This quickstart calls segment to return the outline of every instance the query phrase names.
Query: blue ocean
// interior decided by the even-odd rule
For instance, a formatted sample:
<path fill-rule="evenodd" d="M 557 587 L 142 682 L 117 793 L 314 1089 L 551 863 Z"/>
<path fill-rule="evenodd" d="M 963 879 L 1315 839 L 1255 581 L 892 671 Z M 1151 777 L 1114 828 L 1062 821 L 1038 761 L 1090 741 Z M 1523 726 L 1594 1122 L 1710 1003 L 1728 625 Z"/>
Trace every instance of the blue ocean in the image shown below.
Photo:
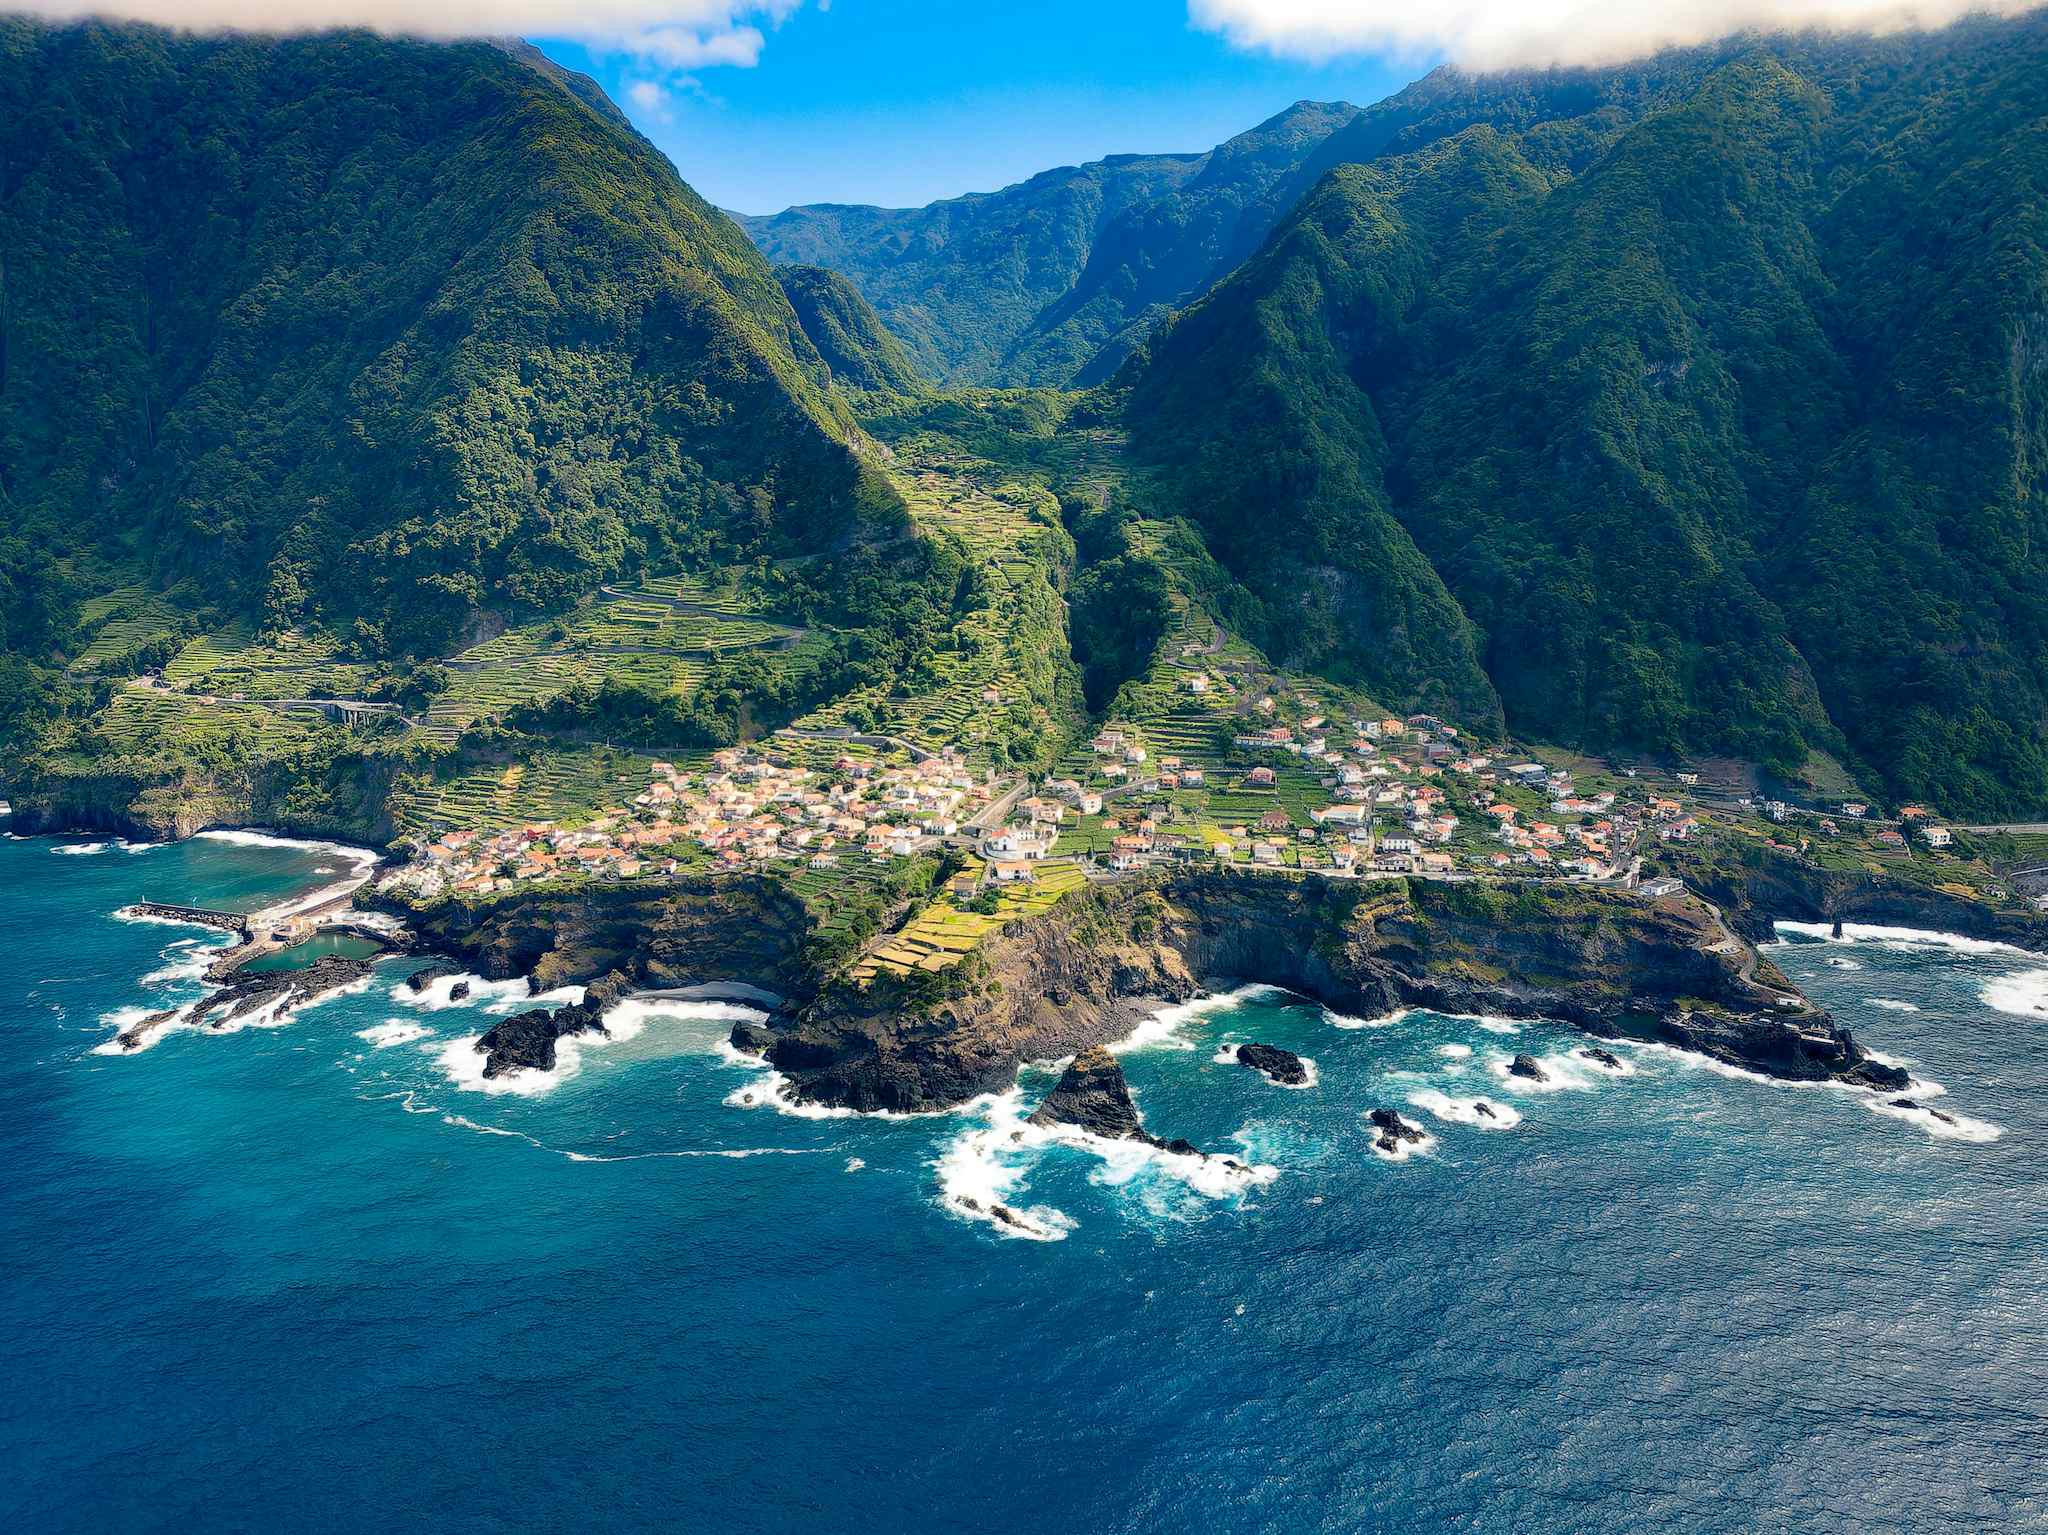
<path fill-rule="evenodd" d="M 335 877 L 333 851 L 203 838 L 149 849 L 63 838 L 0 841 L 0 1252 L 0 1529 L 11 1531 L 950 1531 L 1993 1531 L 2048 1528 L 2048 961 L 2004 949 L 1885 938 L 1783 944 L 1772 957 L 1874 1048 L 1911 1064 L 1922 1109 L 1876 1110 L 1869 1094 L 1762 1083 L 1659 1050 L 1625 1050 L 1621 1074 L 1588 1063 L 1568 1029 L 1422 1014 L 1354 1021 L 1275 992 L 1243 993 L 1165 1014 L 1120 1050 L 1148 1126 L 1251 1165 L 1244 1177 L 1042 1137 L 1020 1123 L 1050 1074 L 956 1116 L 879 1120 L 788 1114 L 769 1075 L 722 1050 L 732 1004 L 639 1008 L 549 1077 L 487 1092 L 459 1048 L 516 1003 L 508 988 L 405 990 L 416 961 L 384 962 L 368 987 L 239 1033 L 171 1032 L 137 1055 L 98 1053 L 119 1023 L 193 995 L 212 933 L 115 916 L 141 898 L 254 908 Z M 1315 1062 L 1314 1085 L 1290 1091 L 1227 1061 L 1242 1039 L 1280 1043 Z M 1401 1161 L 1376 1155 L 1365 1111 L 1385 1104 L 1432 1136 Z M 1500 1068 L 1519 1049 L 1549 1063 L 1550 1083 L 1510 1085 Z M 967 1200 L 1023 1211 L 1021 1236 L 977 1218 Z"/>

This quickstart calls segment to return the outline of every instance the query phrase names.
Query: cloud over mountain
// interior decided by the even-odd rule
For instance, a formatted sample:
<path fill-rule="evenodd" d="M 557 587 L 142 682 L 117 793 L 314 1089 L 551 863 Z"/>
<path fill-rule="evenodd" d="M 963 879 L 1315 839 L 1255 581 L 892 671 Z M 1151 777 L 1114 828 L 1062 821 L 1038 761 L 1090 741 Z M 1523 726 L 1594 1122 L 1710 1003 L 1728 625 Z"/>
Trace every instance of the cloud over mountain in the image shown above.
<path fill-rule="evenodd" d="M 1189 0 L 1190 20 L 1243 46 L 1295 57 L 1322 58 L 1382 52 L 1447 59 L 1473 69 L 1608 64 L 1674 46 L 1693 45 L 1746 31 L 1781 32 L 1809 29 L 1879 32 L 1940 27 L 1969 14 L 2013 15 L 2036 8 L 2043 0 L 1618 0 L 1358 0 Z"/>
<path fill-rule="evenodd" d="M 685 70 L 719 66 L 753 67 L 764 44 L 763 26 L 772 26 L 799 7 L 803 0 L 19 0 L 10 8 L 55 21 L 93 18 L 141 22 L 182 30 L 274 33 L 362 27 L 389 34 L 437 38 L 505 36 L 573 38 L 594 48 L 632 54 L 666 69 Z"/>

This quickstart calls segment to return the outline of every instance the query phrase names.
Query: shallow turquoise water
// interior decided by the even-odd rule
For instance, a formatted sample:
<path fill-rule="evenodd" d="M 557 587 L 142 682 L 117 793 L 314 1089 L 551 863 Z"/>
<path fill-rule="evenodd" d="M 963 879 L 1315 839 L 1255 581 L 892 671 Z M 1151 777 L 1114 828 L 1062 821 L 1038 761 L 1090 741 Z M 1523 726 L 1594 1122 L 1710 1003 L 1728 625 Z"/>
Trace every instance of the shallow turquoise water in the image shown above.
<path fill-rule="evenodd" d="M 1758 1084 L 1662 1052 L 1628 1051 L 1628 1077 L 1594 1074 L 1562 1028 L 1505 1033 L 1425 1013 L 1358 1029 L 1271 992 L 1210 1009 L 1124 1055 L 1149 1125 L 1273 1170 L 1254 1188 L 1203 1193 L 1157 1162 L 1115 1165 L 1076 1147 L 1015 1145 L 1001 1132 L 1049 1080 L 1029 1072 L 1015 1101 L 933 1120 L 802 1119 L 727 1099 L 766 1096 L 763 1075 L 720 1054 L 726 1017 L 651 1017 L 631 1040 L 580 1051 L 573 1074 L 530 1097 L 458 1086 L 441 1056 L 511 1001 L 485 987 L 466 1006 L 424 1007 L 396 992 L 409 962 L 277 1029 L 172 1034 L 136 1057 L 96 1055 L 112 1014 L 189 995 L 199 931 L 112 919 L 137 898 L 250 906 L 323 881 L 328 855 L 211 842 L 73 856 L 39 840 L 0 842 L 0 1007 L 13 1064 L 1 1079 L 0 1526 L 9 1529 L 606 1529 L 1709 1530 L 2034 1529 L 2048 1518 L 2037 1465 L 2048 1444 L 2048 1118 L 2044 960 L 1875 943 L 1782 947 L 1773 956 L 1875 1046 L 1908 1058 L 1977 1139 L 1939 1138 L 1844 1091 Z M 1314 1089 L 1287 1092 L 1214 1055 L 1249 1036 L 1297 1048 L 1319 1067 Z M 948 1210 L 946 1193 L 996 1188 L 1062 1240 L 1014 1240 Z M 1399 1165 L 1373 1156 L 1363 1110 L 1395 1105 L 1438 1139 Z M 1512 1092 L 1494 1068 L 1514 1048 L 1557 1060 L 1579 1086 Z M 1442 1118 L 1476 1095 L 1522 1116 L 1503 1131 Z"/>

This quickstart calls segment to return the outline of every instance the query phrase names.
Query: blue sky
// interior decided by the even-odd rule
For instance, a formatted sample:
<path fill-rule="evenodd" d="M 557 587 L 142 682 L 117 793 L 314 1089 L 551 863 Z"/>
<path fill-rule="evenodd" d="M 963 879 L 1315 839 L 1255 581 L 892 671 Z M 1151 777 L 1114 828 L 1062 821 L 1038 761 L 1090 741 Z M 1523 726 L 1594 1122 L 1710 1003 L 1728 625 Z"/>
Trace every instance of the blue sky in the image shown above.
<path fill-rule="evenodd" d="M 701 193 L 721 207 L 767 213 L 798 202 L 840 201 L 905 206 L 1005 185 L 1047 168 L 1117 153 L 1202 150 L 1303 98 L 1376 101 L 1423 71 L 1427 61 L 1351 57 L 1324 65 L 1234 47 L 1222 36 L 1190 26 L 1186 0 L 1040 0 L 1022 8 L 977 0 L 834 0 L 822 11 L 813 0 L 769 28 L 752 68 L 724 64 L 666 73 L 637 58 L 558 39 L 534 38 L 552 58 L 593 75 Z"/>

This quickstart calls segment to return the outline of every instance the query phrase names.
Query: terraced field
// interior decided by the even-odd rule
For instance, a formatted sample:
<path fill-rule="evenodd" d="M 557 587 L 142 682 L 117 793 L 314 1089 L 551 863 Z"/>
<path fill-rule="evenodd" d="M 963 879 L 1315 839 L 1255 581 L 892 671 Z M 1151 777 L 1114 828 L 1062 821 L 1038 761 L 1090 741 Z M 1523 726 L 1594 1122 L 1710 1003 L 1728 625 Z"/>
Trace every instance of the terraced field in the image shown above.
<path fill-rule="evenodd" d="M 190 749 L 239 743 L 253 754 L 287 748 L 328 727 L 315 715 L 290 715 L 255 703 L 209 702 L 175 693 L 131 687 L 121 691 L 93 722 L 94 731 L 116 751 L 146 755 L 160 748 Z"/>
<path fill-rule="evenodd" d="M 988 607 L 955 627 L 954 649 L 931 656 L 923 674 L 907 680 L 907 697 L 878 687 L 847 695 L 797 723 L 812 728 L 843 726 L 851 719 L 876 719 L 880 732 L 901 737 L 931 751 L 955 744 L 984 761 L 998 739 L 1055 740 L 1070 733 L 1074 722 L 1056 719 L 1046 703 L 1056 692 L 1052 659 L 1030 638 L 1060 631 L 1059 600 L 1030 546 L 1058 522 L 1058 502 L 1044 486 L 975 461 L 944 455 L 903 461 L 896 478 L 916 520 L 927 530 L 955 534 L 983 564 L 990 598 Z"/>
<path fill-rule="evenodd" d="M 126 655 L 144 645 L 174 632 L 182 615 L 160 596 L 137 584 L 89 598 L 80 604 L 80 622 L 93 633 L 90 642 L 73 663 L 76 668 L 89 670 Z"/>
<path fill-rule="evenodd" d="M 393 815 L 403 833 L 429 836 L 456 827 L 494 831 L 534 823 L 573 824 L 629 803 L 650 782 L 652 758 L 628 752 L 591 748 L 547 751 L 529 762 L 479 767 L 444 777 L 417 776 L 403 780 L 393 794 Z"/>
<path fill-rule="evenodd" d="M 287 636 L 272 645 L 259 645 L 246 627 L 199 636 L 188 643 L 164 668 L 165 684 L 183 691 L 257 700 L 304 698 L 359 698 L 371 684 L 378 668 L 338 660 L 331 640 Z"/>
<path fill-rule="evenodd" d="M 863 982 L 884 971 L 902 977 L 916 971 L 934 972 L 949 969 L 966 957 L 987 935 L 1018 919 L 1047 912 L 1065 895 L 1087 883 L 1082 869 L 1070 860 L 1048 859 L 1038 866 L 1036 882 L 1001 887 L 993 914 L 962 909 L 950 894 L 941 895 L 926 906 L 910 923 L 868 953 L 849 973 Z"/>

